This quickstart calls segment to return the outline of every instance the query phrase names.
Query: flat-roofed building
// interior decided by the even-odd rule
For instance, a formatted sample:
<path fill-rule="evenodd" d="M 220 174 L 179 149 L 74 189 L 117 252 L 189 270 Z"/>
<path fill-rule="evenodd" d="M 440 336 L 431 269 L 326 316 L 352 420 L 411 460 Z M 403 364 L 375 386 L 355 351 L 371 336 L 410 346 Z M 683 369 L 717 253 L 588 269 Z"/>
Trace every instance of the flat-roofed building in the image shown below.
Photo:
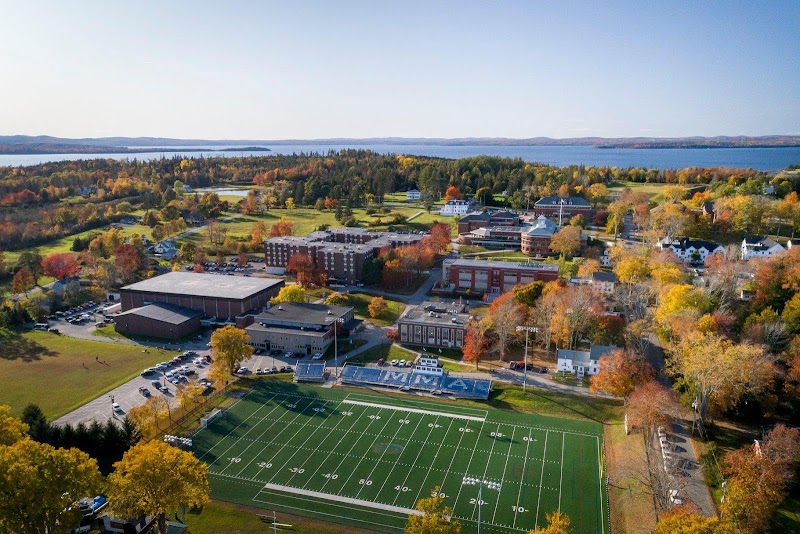
<path fill-rule="evenodd" d="M 520 216 L 510 211 L 477 211 L 467 214 L 458 221 L 458 234 L 469 232 L 478 228 L 498 226 L 519 226 L 521 222 Z"/>
<path fill-rule="evenodd" d="M 493 226 L 491 227 L 481 227 L 459 235 L 459 243 L 467 245 L 473 245 L 488 248 L 521 249 L 521 235 L 523 231 L 523 227 L 517 226 Z"/>
<path fill-rule="evenodd" d="M 370 232 L 362 228 L 336 228 L 312 232 L 306 236 L 288 236 L 271 238 L 265 241 L 265 264 L 267 271 L 276 274 L 283 274 L 291 257 L 297 254 L 308 256 L 314 261 L 317 268 L 326 273 L 329 279 L 333 278 L 353 284 L 361 280 L 365 263 L 378 255 L 383 247 L 397 247 L 409 245 L 419 242 L 426 236 L 422 233 L 382 232 Z"/>
<path fill-rule="evenodd" d="M 304 354 L 325 353 L 334 341 L 334 328 L 338 327 L 340 335 L 345 335 L 361 323 L 354 318 L 354 311 L 352 307 L 287 302 L 271 306 L 259 314 L 246 317 L 243 325 L 254 347 L 270 350 L 276 349 L 284 351 L 299 352 Z"/>
<path fill-rule="evenodd" d="M 588 220 L 592 212 L 591 204 L 585 199 L 581 197 L 565 197 L 547 196 L 536 201 L 534 205 L 534 214 L 537 216 L 543 215 L 549 218 L 560 219 L 564 223 L 568 222 L 571 217 L 581 214 Z"/>
<path fill-rule="evenodd" d="M 202 311 L 163 303 L 154 303 L 131 309 L 123 312 L 115 316 L 114 328 L 119 333 L 130 335 L 146 336 L 174 340 L 184 338 L 201 328 Z"/>
<path fill-rule="evenodd" d="M 471 317 L 468 310 L 468 306 L 460 303 L 426 302 L 418 306 L 408 308 L 398 320 L 399 339 L 401 343 L 405 343 L 433 347 L 461 348 L 464 342 L 465 332 Z"/>
<path fill-rule="evenodd" d="M 552 281 L 558 278 L 558 265 L 538 262 L 526 262 L 518 263 L 512 262 L 459 259 L 453 260 L 444 260 L 443 266 L 441 286 L 459 292 L 484 293 L 492 295 L 496 295 L 512 290 L 514 286 L 527 284 L 536 281 Z"/>
<path fill-rule="evenodd" d="M 283 280 L 270 278 L 214 275 L 206 273 L 171 272 L 123 287 L 120 291 L 121 308 L 123 312 L 150 304 L 163 303 L 201 311 L 204 317 L 215 317 L 222 320 L 230 319 L 264 307 L 279 291 L 285 284 Z"/>

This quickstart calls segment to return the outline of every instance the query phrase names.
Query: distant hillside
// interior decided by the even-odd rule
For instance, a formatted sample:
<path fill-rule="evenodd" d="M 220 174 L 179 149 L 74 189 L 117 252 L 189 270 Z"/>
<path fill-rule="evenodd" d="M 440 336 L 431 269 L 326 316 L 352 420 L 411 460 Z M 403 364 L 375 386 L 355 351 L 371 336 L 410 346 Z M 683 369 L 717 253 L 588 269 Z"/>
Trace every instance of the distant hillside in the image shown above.
<path fill-rule="evenodd" d="M 265 146 L 296 145 L 333 145 L 370 147 L 377 145 L 498 146 L 560 146 L 575 145 L 602 148 L 640 148 L 644 149 L 697 148 L 782 147 L 800 147 L 800 135 L 779 135 L 752 137 L 736 136 L 665 138 L 641 137 L 621 138 L 586 137 L 576 138 L 558 138 L 540 137 L 519 139 L 509 138 L 408 138 L 394 137 L 261 140 L 213 140 L 148 137 L 116 137 L 71 139 L 48 136 L 34 136 L 14 135 L 0 137 L 0 154 L 94 153 L 136 153 L 151 148 L 170 150 L 165 147 L 210 148 L 224 148 L 245 147 L 249 150 L 267 150 Z"/>

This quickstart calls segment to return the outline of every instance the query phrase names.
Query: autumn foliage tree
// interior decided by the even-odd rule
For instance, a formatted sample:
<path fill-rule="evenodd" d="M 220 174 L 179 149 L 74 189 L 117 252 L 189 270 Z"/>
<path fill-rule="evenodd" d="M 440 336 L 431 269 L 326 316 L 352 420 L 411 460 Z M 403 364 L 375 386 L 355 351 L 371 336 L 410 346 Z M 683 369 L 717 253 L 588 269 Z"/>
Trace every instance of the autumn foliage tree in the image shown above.
<path fill-rule="evenodd" d="M 723 460 L 723 471 L 727 478 L 726 495 L 721 507 L 721 515 L 724 520 L 731 522 L 742 532 L 758 533 L 767 531 L 776 509 L 785 498 L 788 486 L 797 476 L 797 463 L 800 458 L 800 429 L 777 425 L 758 446 L 750 445 L 727 453 Z"/>
<path fill-rule="evenodd" d="M 306 293 L 304 289 L 298 285 L 289 285 L 280 289 L 278 295 L 270 300 L 271 304 L 276 305 L 285 302 L 297 302 L 299 303 L 306 302 Z"/>
<path fill-rule="evenodd" d="M 591 378 L 590 391 L 595 392 L 600 391 L 620 397 L 628 397 L 636 387 L 652 379 L 654 375 L 653 369 L 643 358 L 621 349 L 617 349 L 599 359 L 599 372 Z"/>
<path fill-rule="evenodd" d="M 545 514 L 547 525 L 533 530 L 528 534 L 571 534 L 575 532 L 571 525 L 569 517 L 560 511 L 553 511 L 555 512 Z"/>
<path fill-rule="evenodd" d="M 319 270 L 311 257 L 300 253 L 291 255 L 286 267 L 287 272 L 295 274 L 298 284 L 303 287 L 316 286 L 324 286 L 327 279 L 326 274 Z"/>
<path fill-rule="evenodd" d="M 281 218 L 281 219 L 271 226 L 269 233 L 269 237 L 273 237 L 288 236 L 293 235 L 294 228 L 293 224 L 290 220 L 285 218 Z"/>
<path fill-rule="evenodd" d="M 462 200 L 462 195 L 460 191 L 457 187 L 453 186 L 449 186 L 445 193 L 445 201 L 456 200 Z"/>
<path fill-rule="evenodd" d="M 552 236 L 549 248 L 552 251 L 560 254 L 562 258 L 568 258 L 573 256 L 580 250 L 582 233 L 580 228 L 575 226 L 563 226 L 562 228 Z"/>
<path fill-rule="evenodd" d="M 499 355 L 501 360 L 505 360 L 506 352 L 510 343 L 517 338 L 516 327 L 521 325 L 525 318 L 526 314 L 524 308 L 514 300 L 514 296 L 512 292 L 506 292 L 495 299 L 490 306 L 488 314 L 486 318 L 489 322 L 489 331 L 494 341 L 493 348 Z"/>
<path fill-rule="evenodd" d="M 12 292 L 17 293 L 27 292 L 34 287 L 34 279 L 33 275 L 27 267 L 23 267 L 16 272 L 13 278 L 12 285 Z"/>
<path fill-rule="evenodd" d="M 249 344 L 249 337 L 246 331 L 233 325 L 227 325 L 214 331 L 211 337 L 210 342 L 214 360 L 214 363 L 224 367 L 230 373 L 240 363 L 252 355 L 252 348 Z"/>
<path fill-rule="evenodd" d="M 374 296 L 371 300 L 368 306 L 368 312 L 371 318 L 379 318 L 385 316 L 389 311 L 388 305 L 383 297 L 379 296 Z"/>
<path fill-rule="evenodd" d="M 75 255 L 68 253 L 54 253 L 45 257 L 42 261 L 42 272 L 47 276 L 51 276 L 56 279 L 59 280 L 75 275 L 81 270 Z"/>
<path fill-rule="evenodd" d="M 114 472 L 108 476 L 108 496 L 115 512 L 122 517 L 135 517 L 146 516 L 158 518 L 158 526 L 160 534 L 166 534 L 167 530 L 166 519 L 185 505 L 191 508 L 202 506 L 209 502 L 210 490 L 207 477 L 208 469 L 207 465 L 198 461 L 194 454 L 157 440 L 138 444 L 126 452 L 121 460 L 114 465 Z"/>
<path fill-rule="evenodd" d="M 458 534 L 462 531 L 460 523 L 452 518 L 454 511 L 450 508 L 444 506 L 444 500 L 438 486 L 432 492 L 430 497 L 419 499 L 416 504 L 416 510 L 423 513 L 420 515 L 413 514 L 409 516 L 407 524 L 404 531 L 405 534 Z"/>
<path fill-rule="evenodd" d="M 467 326 L 462 350 L 464 362 L 474 362 L 477 370 L 480 361 L 487 348 L 488 341 L 484 334 L 486 327 L 485 319 L 480 321 L 472 321 Z"/>

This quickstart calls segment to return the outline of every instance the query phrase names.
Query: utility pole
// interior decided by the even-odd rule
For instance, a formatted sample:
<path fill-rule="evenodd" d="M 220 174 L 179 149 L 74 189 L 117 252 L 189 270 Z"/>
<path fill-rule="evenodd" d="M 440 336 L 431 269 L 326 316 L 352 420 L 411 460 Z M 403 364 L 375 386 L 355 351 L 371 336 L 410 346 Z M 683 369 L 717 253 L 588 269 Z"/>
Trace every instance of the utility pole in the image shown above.
<path fill-rule="evenodd" d="M 526 391 L 527 380 L 528 360 L 529 332 L 538 332 L 538 329 L 536 327 L 524 326 L 517 326 L 516 331 L 525 331 L 525 343 L 524 366 L 523 393 Z"/>

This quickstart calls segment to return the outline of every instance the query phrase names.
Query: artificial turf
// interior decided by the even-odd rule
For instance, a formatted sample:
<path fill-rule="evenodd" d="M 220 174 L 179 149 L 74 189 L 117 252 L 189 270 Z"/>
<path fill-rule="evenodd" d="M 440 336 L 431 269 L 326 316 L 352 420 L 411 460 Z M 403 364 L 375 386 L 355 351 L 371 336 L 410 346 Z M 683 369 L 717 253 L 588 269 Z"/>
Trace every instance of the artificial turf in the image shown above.
<path fill-rule="evenodd" d="M 194 435 L 193 451 L 208 464 L 213 497 L 217 499 L 322 519 L 385 532 L 400 532 L 417 500 L 429 496 L 437 486 L 466 532 L 476 532 L 480 508 L 482 532 L 508 533 L 527 532 L 546 523 L 546 514 L 558 509 L 569 516 L 577 532 L 608 533 L 608 509 L 604 479 L 601 469 L 602 429 L 600 424 L 515 413 L 489 408 L 476 408 L 434 399 L 409 398 L 265 381 Z M 464 485 L 464 477 L 484 482 L 478 499 L 479 485 Z"/>

